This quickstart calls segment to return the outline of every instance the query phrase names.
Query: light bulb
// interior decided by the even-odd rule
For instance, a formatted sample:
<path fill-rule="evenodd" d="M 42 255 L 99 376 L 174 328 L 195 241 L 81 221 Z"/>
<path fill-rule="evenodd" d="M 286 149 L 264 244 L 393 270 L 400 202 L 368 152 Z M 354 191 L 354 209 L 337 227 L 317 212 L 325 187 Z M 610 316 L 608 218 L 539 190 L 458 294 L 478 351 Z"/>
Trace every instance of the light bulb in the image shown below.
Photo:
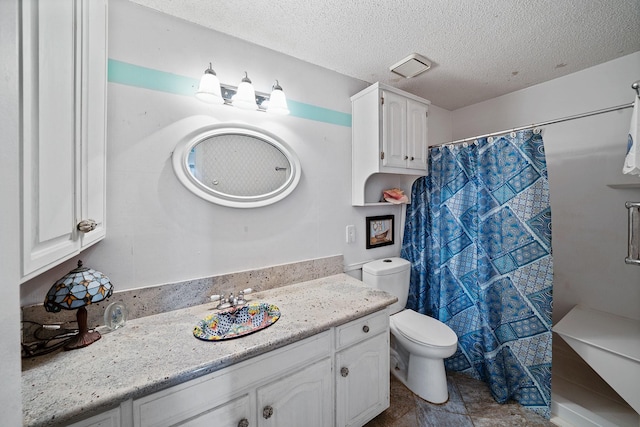
<path fill-rule="evenodd" d="M 204 73 L 200 80 L 198 90 L 195 95 L 201 101 L 212 104 L 223 104 L 224 102 L 221 92 L 220 82 L 210 63 L 208 69 Z"/>
<path fill-rule="evenodd" d="M 258 108 L 255 97 L 255 91 L 248 76 L 245 70 L 245 76 L 238 87 L 236 94 L 232 96 L 232 104 L 237 107 L 244 109 L 257 110 Z"/>
<path fill-rule="evenodd" d="M 288 115 L 290 112 L 288 108 L 286 97 L 282 89 L 277 80 L 273 86 L 269 101 L 264 102 L 263 105 L 269 113 L 284 115 Z"/>

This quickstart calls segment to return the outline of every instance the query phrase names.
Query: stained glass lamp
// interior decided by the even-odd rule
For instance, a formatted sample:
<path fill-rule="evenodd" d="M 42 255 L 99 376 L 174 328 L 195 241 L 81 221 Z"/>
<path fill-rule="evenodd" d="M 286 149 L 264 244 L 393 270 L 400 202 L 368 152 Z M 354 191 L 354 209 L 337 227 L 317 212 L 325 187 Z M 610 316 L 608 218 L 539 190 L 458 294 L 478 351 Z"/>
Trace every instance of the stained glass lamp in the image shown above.
<path fill-rule="evenodd" d="M 79 330 L 78 334 L 65 346 L 65 350 L 70 350 L 85 347 L 100 339 L 101 335 L 96 331 L 89 331 L 87 324 L 87 311 L 85 306 L 102 301 L 112 295 L 113 287 L 108 277 L 98 271 L 82 266 L 82 261 L 78 261 L 78 267 L 53 284 L 47 295 L 44 304 L 46 310 L 50 312 L 58 312 L 62 309 L 73 310 L 77 309 L 77 321 Z"/>

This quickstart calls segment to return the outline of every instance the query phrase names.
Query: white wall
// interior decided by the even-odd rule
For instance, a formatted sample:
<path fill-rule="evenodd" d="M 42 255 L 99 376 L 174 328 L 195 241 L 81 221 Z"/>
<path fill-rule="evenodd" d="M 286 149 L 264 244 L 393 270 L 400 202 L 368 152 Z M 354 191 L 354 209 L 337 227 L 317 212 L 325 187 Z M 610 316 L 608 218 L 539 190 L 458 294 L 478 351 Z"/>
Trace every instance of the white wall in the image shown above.
<path fill-rule="evenodd" d="M 562 318 L 574 305 L 578 304 L 640 320 L 640 267 L 625 264 L 627 231 L 627 211 L 624 206 L 626 200 L 640 201 L 640 188 L 622 190 L 606 187 L 610 184 L 634 181 L 640 184 L 640 178 L 623 177 L 621 172 L 626 146 L 631 114 L 631 108 L 619 111 L 547 126 L 543 130 L 549 177 L 553 229 L 554 285 L 554 323 Z M 634 94 L 629 85 L 640 78 L 640 51 L 633 54 L 560 78 L 452 112 L 454 140 L 546 121 L 633 102 Z"/>
<path fill-rule="evenodd" d="M 394 214 L 399 225 L 401 209 L 397 207 L 351 207 L 351 128 L 292 116 L 281 117 L 222 106 L 209 106 L 190 96 L 179 95 L 109 82 L 108 95 L 107 238 L 81 255 L 84 263 L 107 274 L 118 291 L 334 255 L 343 253 L 346 266 L 400 253 L 400 226 L 396 230 L 396 245 L 365 250 L 365 216 Z M 290 100 L 351 114 L 350 97 L 368 84 L 331 71 L 159 13 L 122 0 L 111 0 L 109 20 L 109 58 L 198 80 L 210 61 L 223 83 L 237 85 L 246 69 L 257 91 L 268 92 L 276 77 Z M 176 121 L 205 114 L 215 121 L 239 121 L 262 127 L 284 139 L 299 156 L 302 167 L 302 179 L 293 194 L 276 204 L 257 209 L 234 209 L 209 203 L 188 192 L 175 177 L 170 160 L 171 153 L 178 140 L 169 130 Z M 54 281 L 75 267 L 77 257 L 22 285 L 21 304 L 41 303 L 48 289 Z M 433 106 L 429 125 L 431 137 L 446 140 L 451 137 L 450 112 Z M 356 225 L 356 244 L 345 244 L 345 227 L 350 224 Z"/>
<path fill-rule="evenodd" d="M 0 377 L 2 381 L 0 388 L 0 408 L 2 408 L 2 425 L 13 426 L 22 425 L 21 396 L 21 384 L 19 288 L 18 284 L 20 255 L 19 248 L 19 179 L 19 98 L 19 63 L 17 30 L 18 26 L 18 2 L 14 0 L 2 0 L 0 4 L 0 64 L 0 130 L 2 128 L 0 158 L 0 198 L 2 205 L 0 217 L 0 299 L 2 306 L 0 313 L 0 323 L 2 330 L 0 337 Z"/>

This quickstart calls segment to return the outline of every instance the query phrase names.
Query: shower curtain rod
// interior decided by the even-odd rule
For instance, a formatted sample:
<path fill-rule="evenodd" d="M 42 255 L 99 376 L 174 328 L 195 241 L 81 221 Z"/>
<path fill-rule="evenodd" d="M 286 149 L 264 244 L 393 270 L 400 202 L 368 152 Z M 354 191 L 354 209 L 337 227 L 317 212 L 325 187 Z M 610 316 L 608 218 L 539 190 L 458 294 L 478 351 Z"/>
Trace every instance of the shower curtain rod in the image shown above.
<path fill-rule="evenodd" d="M 479 138 L 483 138 L 505 134 L 511 132 L 515 132 L 533 128 L 546 126 L 558 123 L 605 113 L 634 107 L 634 103 L 630 103 L 585 113 L 575 115 L 557 119 L 539 123 L 505 130 L 477 136 L 462 139 L 450 142 L 431 145 L 430 148 L 461 144 L 462 143 L 475 140 Z"/>

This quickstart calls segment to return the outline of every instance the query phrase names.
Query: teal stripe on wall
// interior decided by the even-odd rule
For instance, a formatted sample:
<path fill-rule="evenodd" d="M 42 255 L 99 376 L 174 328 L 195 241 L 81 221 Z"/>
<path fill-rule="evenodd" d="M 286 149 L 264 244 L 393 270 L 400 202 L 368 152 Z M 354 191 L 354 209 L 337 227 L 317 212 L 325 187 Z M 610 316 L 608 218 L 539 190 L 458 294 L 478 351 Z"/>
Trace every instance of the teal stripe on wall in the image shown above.
<path fill-rule="evenodd" d="M 192 96 L 195 92 L 199 83 L 198 80 L 149 68 L 143 67 L 120 61 L 109 59 L 108 64 L 108 78 L 109 82 L 117 83 L 132 86 L 153 90 L 182 95 Z"/>
<path fill-rule="evenodd" d="M 351 126 L 351 114 L 345 113 L 308 104 L 291 100 L 287 100 L 290 111 L 290 115 L 302 118 L 349 127 Z"/>
<path fill-rule="evenodd" d="M 199 80 L 136 65 L 112 59 L 108 59 L 108 78 L 109 82 L 186 96 L 193 96 L 197 88 Z M 351 127 L 351 114 L 345 113 L 292 100 L 288 100 L 289 107 L 291 116 L 348 127 Z"/>

